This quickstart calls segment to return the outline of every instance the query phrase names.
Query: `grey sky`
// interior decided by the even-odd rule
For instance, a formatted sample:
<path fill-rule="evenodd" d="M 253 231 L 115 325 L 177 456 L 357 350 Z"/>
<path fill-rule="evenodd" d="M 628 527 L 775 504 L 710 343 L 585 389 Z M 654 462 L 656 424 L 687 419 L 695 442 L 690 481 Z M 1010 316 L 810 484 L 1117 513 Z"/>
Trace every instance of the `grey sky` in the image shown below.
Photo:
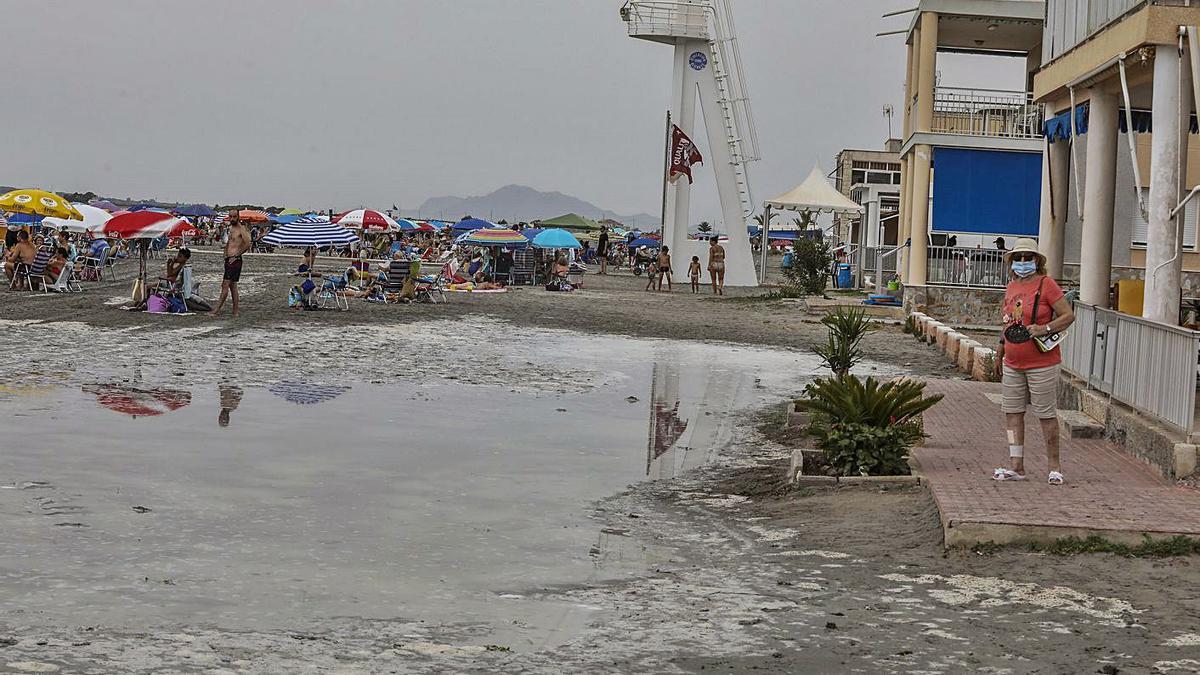
<path fill-rule="evenodd" d="M 8 0 L 6 15 L 22 17 L 22 31 L 10 26 L 0 44 L 0 58 L 7 65 L 5 161 L 0 183 L 190 201 L 263 203 L 315 208 L 359 206 L 414 208 L 430 196 L 483 194 L 510 182 L 572 194 L 619 212 L 659 212 L 662 121 L 671 75 L 671 48 L 628 38 L 617 13 L 621 0 L 113 0 L 60 2 Z M 733 0 L 746 73 L 765 159 L 750 168 L 756 200 L 789 189 L 818 162 L 827 168 L 840 147 L 879 147 L 887 134 L 882 105 L 901 106 L 904 60 L 902 37 L 875 38 L 876 31 L 905 27 L 907 18 L 879 19 L 882 12 L 912 6 L 915 0 Z M 945 85 L 985 78 L 994 86 L 1021 86 L 1018 62 L 957 57 L 942 68 Z M 693 200 L 694 220 L 718 218 L 711 174 L 699 170 Z"/>

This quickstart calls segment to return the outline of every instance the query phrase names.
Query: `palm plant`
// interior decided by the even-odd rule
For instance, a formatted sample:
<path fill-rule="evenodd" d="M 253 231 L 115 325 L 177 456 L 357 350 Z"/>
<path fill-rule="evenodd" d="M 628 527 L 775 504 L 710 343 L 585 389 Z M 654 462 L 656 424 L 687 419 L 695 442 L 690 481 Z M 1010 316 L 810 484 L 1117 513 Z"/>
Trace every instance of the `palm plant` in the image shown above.
<path fill-rule="evenodd" d="M 853 308 L 839 307 L 834 311 L 826 314 L 822 321 L 828 330 L 828 341 L 826 345 L 815 347 L 814 351 L 822 358 L 826 366 L 839 378 L 844 378 L 849 372 L 862 358 L 860 343 L 871 327 L 864 308 Z"/>
<path fill-rule="evenodd" d="M 711 224 L 707 221 L 701 221 L 697 227 L 698 232 L 705 234 L 712 232 L 712 228 Z"/>

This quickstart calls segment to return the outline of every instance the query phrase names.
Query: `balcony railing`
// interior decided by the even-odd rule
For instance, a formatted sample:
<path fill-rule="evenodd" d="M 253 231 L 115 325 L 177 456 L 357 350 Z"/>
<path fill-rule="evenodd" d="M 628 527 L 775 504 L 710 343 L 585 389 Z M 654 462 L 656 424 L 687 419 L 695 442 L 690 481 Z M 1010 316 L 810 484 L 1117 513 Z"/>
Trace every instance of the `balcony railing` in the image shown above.
<path fill-rule="evenodd" d="M 1046 0 L 1046 22 L 1043 33 L 1042 66 L 1072 49 L 1106 27 L 1130 13 L 1149 5 L 1200 7 L 1200 0 Z"/>
<path fill-rule="evenodd" d="M 1004 288 L 1008 280 L 1007 269 L 1004 263 L 1004 251 L 991 248 L 929 246 L 927 250 L 927 282 L 932 285 L 957 286 L 980 288 Z"/>
<path fill-rule="evenodd" d="M 1032 101 L 1031 93 L 999 90 L 937 87 L 934 93 L 932 131 L 936 133 L 1004 138 L 1029 139 L 1041 137 L 1042 105 Z"/>
<path fill-rule="evenodd" d="M 713 10 L 710 4 L 697 4 L 672 0 L 629 0 L 620 9 L 621 18 L 628 23 L 628 35 L 635 37 L 660 36 L 665 37 L 690 37 L 700 39 L 710 39 L 709 16 Z"/>

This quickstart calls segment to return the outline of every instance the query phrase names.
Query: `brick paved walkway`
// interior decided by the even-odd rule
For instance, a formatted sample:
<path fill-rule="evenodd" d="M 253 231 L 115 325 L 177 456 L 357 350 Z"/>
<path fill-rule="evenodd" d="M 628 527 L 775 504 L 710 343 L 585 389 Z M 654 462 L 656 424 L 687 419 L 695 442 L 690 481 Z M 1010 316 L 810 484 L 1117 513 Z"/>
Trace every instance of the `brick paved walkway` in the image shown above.
<path fill-rule="evenodd" d="M 1004 420 L 995 399 L 1000 385 L 956 380 L 932 380 L 926 392 L 945 394 L 945 399 L 925 414 L 926 444 L 912 452 L 919 469 L 930 486 L 940 512 L 948 546 L 983 542 L 1046 541 L 1070 535 L 1100 534 L 1112 540 L 1137 543 L 1145 533 L 1154 536 L 1181 534 L 1200 536 L 1200 491 L 1173 485 L 1105 440 L 1062 438 L 1061 455 L 1066 485 L 1053 487 L 1046 483 L 1047 468 L 1040 429 L 1032 415 L 1027 415 L 1025 451 L 1028 481 L 999 483 L 990 477 L 994 468 L 1007 465 L 1008 454 Z"/>

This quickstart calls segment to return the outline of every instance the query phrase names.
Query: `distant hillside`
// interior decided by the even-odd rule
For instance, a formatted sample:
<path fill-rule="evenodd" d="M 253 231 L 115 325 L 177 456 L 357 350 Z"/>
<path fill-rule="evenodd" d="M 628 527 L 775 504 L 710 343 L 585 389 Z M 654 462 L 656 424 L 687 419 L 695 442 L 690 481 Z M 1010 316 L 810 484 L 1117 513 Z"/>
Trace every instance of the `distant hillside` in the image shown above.
<path fill-rule="evenodd" d="M 557 192 L 543 192 L 526 186 L 508 185 L 486 195 L 470 197 L 445 196 L 427 199 L 420 207 L 420 214 L 424 217 L 444 217 L 450 220 L 456 220 L 467 214 L 482 218 L 505 219 L 509 221 L 526 221 L 557 216 L 572 212 L 592 219 L 611 218 L 631 226 L 635 225 L 643 229 L 659 229 L 659 217 L 647 214 L 621 215 L 603 209 L 581 199 Z"/>

